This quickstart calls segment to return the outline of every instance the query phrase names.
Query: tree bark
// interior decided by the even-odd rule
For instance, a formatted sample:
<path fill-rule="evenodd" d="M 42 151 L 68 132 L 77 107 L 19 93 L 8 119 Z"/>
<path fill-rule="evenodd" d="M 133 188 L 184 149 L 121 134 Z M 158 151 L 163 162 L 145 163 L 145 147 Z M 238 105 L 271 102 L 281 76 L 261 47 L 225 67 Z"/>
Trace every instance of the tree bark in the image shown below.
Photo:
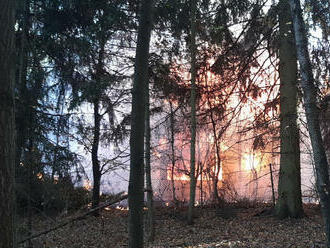
<path fill-rule="evenodd" d="M 298 90 L 297 85 L 297 63 L 296 50 L 293 31 L 290 7 L 288 0 L 281 0 L 279 3 L 279 19 L 280 41 L 279 55 L 280 59 L 279 71 L 280 79 L 280 139 L 281 137 L 280 168 L 278 190 L 278 200 L 275 209 L 276 215 L 280 218 L 292 217 L 297 218 L 303 216 L 303 212 L 301 194 L 300 156 L 299 137 L 299 131 L 297 123 Z"/>
<path fill-rule="evenodd" d="M 330 189 L 329 180 L 328 165 L 325 151 L 322 140 L 319 119 L 319 114 L 320 110 L 317 106 L 316 97 L 316 89 L 313 76 L 312 67 L 309 56 L 307 35 L 304 20 L 303 22 L 302 12 L 299 0 L 289 0 L 293 18 L 293 25 L 294 29 L 298 60 L 299 60 L 301 76 L 301 83 L 303 90 L 305 113 L 306 111 L 307 123 L 308 129 L 312 145 L 314 162 L 315 163 L 316 179 L 317 189 L 320 197 L 321 209 L 325 225 L 325 230 L 327 238 L 327 247 L 330 247 Z"/>
<path fill-rule="evenodd" d="M 218 192 L 218 188 L 219 176 L 221 169 L 220 147 L 218 140 L 218 138 L 216 132 L 215 122 L 213 118 L 213 114 L 211 113 L 212 124 L 213 134 L 214 135 L 216 152 L 215 157 L 216 161 L 213 176 L 213 197 L 214 203 L 218 204 L 220 201 L 219 193 Z"/>
<path fill-rule="evenodd" d="M 191 24 L 191 44 L 190 48 L 191 58 L 191 97 L 190 101 L 191 109 L 191 130 L 190 153 L 190 193 L 188 213 L 188 224 L 193 224 L 193 217 L 195 198 L 196 188 L 195 165 L 195 154 L 196 132 L 196 81 L 195 83 L 196 77 L 196 49 L 197 51 L 196 44 L 196 17 L 197 5 L 196 0 L 192 0 Z"/>
<path fill-rule="evenodd" d="M 100 200 L 100 185 L 101 175 L 100 166 L 98 158 L 98 152 L 100 136 L 100 129 L 101 117 L 99 113 L 99 99 L 97 98 L 93 104 L 94 110 L 94 134 L 91 154 L 92 158 L 93 179 L 93 183 L 92 204 L 92 208 L 96 208 L 99 204 Z M 97 211 L 93 214 L 97 217 L 99 213 Z"/>
<path fill-rule="evenodd" d="M 151 164 L 150 160 L 151 144 L 151 138 L 150 117 L 150 101 L 149 88 L 149 84 L 147 81 L 146 90 L 146 118 L 145 116 L 146 121 L 145 126 L 146 124 L 145 151 L 145 170 L 146 178 L 147 200 L 147 206 L 148 210 L 147 215 L 147 238 L 149 242 L 153 241 L 154 239 L 155 234 L 154 223 L 154 217 L 153 196 L 152 180 L 151 175 Z"/>
<path fill-rule="evenodd" d="M 221 148 L 219 142 L 219 138 L 217 134 L 216 125 L 216 121 L 214 117 L 213 108 L 212 103 L 210 99 L 209 93 L 208 92 L 207 99 L 209 107 L 211 124 L 212 124 L 212 130 L 214 139 L 215 151 L 215 163 L 214 170 L 212 174 L 213 180 L 212 178 L 213 184 L 213 191 L 212 193 L 213 197 L 213 201 L 215 204 L 219 204 L 220 202 L 219 194 L 218 189 L 219 176 L 221 168 L 221 161 L 220 154 Z M 204 79 L 206 84 L 206 86 L 208 91 L 211 92 L 211 87 L 209 87 L 208 82 L 207 76 L 206 74 Z"/>
<path fill-rule="evenodd" d="M 14 105 L 14 63 L 15 59 L 14 48 L 14 23 L 15 1 L 9 0 L 0 0 L 0 76 L 0 159 L 0 238 L 0 248 L 7 248 L 14 247 L 14 232 L 14 182 L 15 175 L 14 171 L 15 165 L 15 128 Z"/>
<path fill-rule="evenodd" d="M 27 130 L 30 126 L 27 119 L 28 119 L 27 114 L 29 110 L 29 100 L 29 96 L 27 86 L 27 73 L 28 55 L 27 51 L 28 41 L 28 33 L 30 28 L 29 21 L 30 10 L 29 9 L 30 1 L 26 0 L 24 3 L 24 9 L 21 28 L 22 30 L 20 34 L 19 45 L 16 49 L 18 54 L 18 60 L 16 88 L 18 96 L 19 101 L 15 102 L 15 109 L 16 131 L 16 161 L 15 163 L 17 168 L 21 160 L 22 154 L 26 143 L 27 137 Z"/>
<path fill-rule="evenodd" d="M 98 157 L 98 152 L 100 140 L 100 131 L 101 121 L 102 117 L 100 113 L 101 95 L 101 86 L 102 74 L 104 63 L 105 47 L 105 43 L 104 39 L 100 39 L 99 42 L 100 48 L 98 56 L 98 62 L 96 66 L 96 73 L 95 77 L 96 81 L 95 90 L 95 94 L 93 104 L 94 123 L 93 138 L 92 150 L 91 155 L 92 159 L 93 177 L 93 186 L 92 203 L 92 207 L 95 208 L 99 205 L 100 201 L 100 187 L 102 171 Z M 97 216 L 99 215 L 99 211 L 95 211 L 94 215 Z"/>
<path fill-rule="evenodd" d="M 271 187 L 272 191 L 272 201 L 274 208 L 275 206 L 276 201 L 275 198 L 275 191 L 274 187 L 273 174 L 272 164 L 271 163 L 269 164 L 270 174 Z"/>
<path fill-rule="evenodd" d="M 27 195 L 27 222 L 28 236 L 32 235 L 33 223 L 32 224 L 33 220 L 32 204 L 33 198 L 32 193 L 33 175 L 34 175 L 33 171 L 36 164 L 34 150 L 34 141 L 33 136 L 30 132 L 29 137 L 28 144 L 27 148 L 28 150 L 26 154 L 27 159 L 26 162 L 28 162 L 24 165 L 27 167 L 27 184 L 28 188 Z M 33 247 L 32 241 L 30 239 L 27 246 L 29 248 Z"/>
<path fill-rule="evenodd" d="M 145 121 L 145 113 L 146 109 L 145 102 L 145 91 L 148 80 L 148 63 L 149 47 L 152 24 L 152 12 L 153 0 L 143 0 L 140 9 L 140 13 L 135 62 L 135 67 L 134 80 L 132 94 L 132 115 L 130 141 L 130 171 L 128 192 L 129 196 L 128 200 L 129 208 L 129 221 L 128 225 L 129 229 L 129 248 L 139 248 L 143 247 L 143 213 L 144 195 L 143 191 L 144 183 L 144 143 Z"/>

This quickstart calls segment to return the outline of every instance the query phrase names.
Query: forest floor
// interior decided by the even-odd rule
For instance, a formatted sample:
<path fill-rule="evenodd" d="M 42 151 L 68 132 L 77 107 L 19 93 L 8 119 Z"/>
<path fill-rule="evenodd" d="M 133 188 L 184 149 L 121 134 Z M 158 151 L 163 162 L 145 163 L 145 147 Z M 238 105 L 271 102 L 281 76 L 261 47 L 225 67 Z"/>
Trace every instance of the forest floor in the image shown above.
<path fill-rule="evenodd" d="M 146 247 L 160 248 L 165 247 L 222 247 L 283 248 L 307 248 L 325 247 L 325 236 L 319 208 L 313 204 L 304 206 L 306 217 L 299 219 L 288 219 L 280 220 L 273 217 L 260 214 L 266 206 L 256 206 L 248 208 L 234 207 L 223 209 L 200 207 L 196 209 L 196 217 L 193 225 L 187 225 L 184 217 L 186 209 L 161 208 L 157 209 L 155 222 L 156 234 L 154 242 L 146 243 Z M 128 211 L 112 208 L 103 209 L 100 217 L 89 216 L 33 240 L 34 247 L 55 248 L 78 248 L 105 247 L 110 248 L 127 247 L 128 233 L 127 227 Z M 35 233 L 55 226 L 54 220 L 40 218 L 35 218 L 33 224 Z M 56 219 L 57 224 L 69 217 Z"/>

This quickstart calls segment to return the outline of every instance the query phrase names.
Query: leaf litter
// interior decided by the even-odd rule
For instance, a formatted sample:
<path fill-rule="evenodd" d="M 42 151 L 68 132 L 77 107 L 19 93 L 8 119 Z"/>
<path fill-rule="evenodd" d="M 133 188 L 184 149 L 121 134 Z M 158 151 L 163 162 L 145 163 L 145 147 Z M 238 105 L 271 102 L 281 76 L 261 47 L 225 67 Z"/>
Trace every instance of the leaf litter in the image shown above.
<path fill-rule="evenodd" d="M 186 209 L 156 208 L 155 225 L 156 234 L 154 242 L 146 242 L 145 247 L 162 248 L 170 247 L 209 248 L 213 247 L 234 248 L 248 247 L 255 248 L 326 248 L 324 228 L 319 208 L 314 205 L 307 205 L 305 209 L 306 217 L 299 219 L 286 219 L 280 220 L 274 217 L 258 215 L 263 209 L 262 207 L 248 208 L 237 208 L 227 215 L 217 209 L 209 207 L 196 207 L 194 225 L 187 225 L 185 218 Z M 74 248 L 109 247 L 128 247 L 128 211 L 114 208 L 102 211 L 100 217 L 89 216 L 83 219 L 37 238 L 32 241 L 35 248 L 41 247 L 46 248 L 64 248 L 69 247 Z M 37 218 L 33 222 L 34 232 L 39 232 L 54 226 L 53 220 Z M 58 223 L 72 216 L 55 219 Z"/>

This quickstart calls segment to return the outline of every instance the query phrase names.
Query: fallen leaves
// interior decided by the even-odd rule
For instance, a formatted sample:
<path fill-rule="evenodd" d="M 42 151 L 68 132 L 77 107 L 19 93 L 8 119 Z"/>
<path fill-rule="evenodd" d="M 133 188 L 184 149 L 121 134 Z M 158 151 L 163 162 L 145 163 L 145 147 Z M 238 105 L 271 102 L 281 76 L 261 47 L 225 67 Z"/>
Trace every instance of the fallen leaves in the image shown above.
<path fill-rule="evenodd" d="M 202 208 L 196 209 L 196 217 L 194 225 L 187 225 L 184 219 L 185 210 L 179 211 L 167 208 L 157 209 L 156 220 L 156 238 L 154 242 L 150 243 L 146 243 L 146 247 L 160 248 L 163 247 L 226 247 L 239 248 L 243 247 L 260 248 L 301 248 L 305 247 L 312 248 L 321 248 L 325 247 L 325 236 L 322 221 L 318 210 L 311 208 L 306 208 L 307 217 L 300 219 L 291 219 L 279 220 L 273 217 L 254 217 L 255 213 L 261 209 L 235 209 L 236 215 L 230 218 L 223 218 L 218 215 L 215 209 L 209 208 Z M 109 211 L 103 211 L 100 218 L 96 218 L 91 216 L 33 240 L 35 247 L 54 248 L 54 247 L 61 248 L 67 247 L 76 248 L 84 247 L 88 248 L 95 247 L 127 247 L 128 234 L 127 227 L 128 212 L 116 209 L 112 209 Z M 55 223 L 40 220 L 35 223 L 36 232 L 45 229 Z"/>

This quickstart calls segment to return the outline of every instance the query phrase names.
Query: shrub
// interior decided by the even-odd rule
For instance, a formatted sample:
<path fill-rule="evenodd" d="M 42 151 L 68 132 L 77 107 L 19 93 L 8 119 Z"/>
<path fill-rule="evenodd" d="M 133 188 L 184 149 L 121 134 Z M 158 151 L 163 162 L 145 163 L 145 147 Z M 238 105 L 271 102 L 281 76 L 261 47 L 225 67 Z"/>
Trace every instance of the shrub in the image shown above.
<path fill-rule="evenodd" d="M 78 188 L 73 188 L 70 193 L 69 204 L 69 210 L 76 210 L 82 208 L 82 207 L 87 205 L 91 200 L 91 192 L 86 189 L 83 187 L 76 187 Z"/>

